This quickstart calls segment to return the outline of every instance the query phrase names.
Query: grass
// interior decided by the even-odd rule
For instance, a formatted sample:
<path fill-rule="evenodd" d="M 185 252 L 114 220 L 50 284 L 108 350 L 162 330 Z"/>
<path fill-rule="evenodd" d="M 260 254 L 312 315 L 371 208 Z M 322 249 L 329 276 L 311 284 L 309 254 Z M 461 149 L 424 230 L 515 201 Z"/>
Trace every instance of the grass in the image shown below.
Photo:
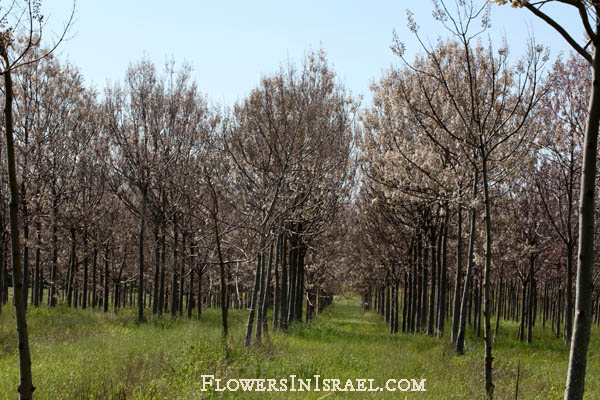
<path fill-rule="evenodd" d="M 54 309 L 29 307 L 28 314 L 36 399 L 108 399 L 285 398 L 318 399 L 356 398 L 473 399 L 484 398 L 483 341 L 469 331 L 467 355 L 456 356 L 446 338 L 439 340 L 423 335 L 402 334 L 390 335 L 381 317 L 372 312 L 362 313 L 355 298 L 338 300 L 310 324 L 291 326 L 289 333 L 271 335 L 262 345 L 246 350 L 242 341 L 246 316 L 246 311 L 231 310 L 229 352 L 225 353 L 220 336 L 220 316 L 218 310 L 205 310 L 200 321 L 185 319 L 152 319 L 143 324 L 135 324 L 134 310 L 123 310 L 119 316 L 90 310 L 84 311 L 61 306 Z M 517 366 L 520 365 L 519 399 L 557 399 L 562 397 L 568 358 L 568 347 L 552 336 L 550 329 L 536 328 L 532 346 L 515 340 L 517 325 L 506 321 L 501 324 L 501 334 L 494 347 L 494 378 L 497 399 L 514 399 Z M 300 378 L 312 378 L 317 374 L 324 378 L 374 378 L 376 386 L 384 386 L 387 379 L 413 378 L 426 380 L 426 392 L 270 392 L 202 392 L 202 374 L 212 374 L 219 378 L 285 378 L 292 374 Z M 5 306 L 0 317 L 0 399 L 15 399 L 18 382 L 18 360 L 13 307 Z M 586 388 L 586 399 L 600 399 L 600 370 L 598 329 L 593 329 L 590 347 Z"/>

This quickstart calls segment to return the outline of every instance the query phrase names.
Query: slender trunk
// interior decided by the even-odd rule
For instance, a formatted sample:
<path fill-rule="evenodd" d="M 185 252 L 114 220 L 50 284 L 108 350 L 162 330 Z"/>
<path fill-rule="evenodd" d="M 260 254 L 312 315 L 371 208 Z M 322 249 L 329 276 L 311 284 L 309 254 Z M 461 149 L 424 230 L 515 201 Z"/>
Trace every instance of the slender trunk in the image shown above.
<path fill-rule="evenodd" d="M 87 228 L 84 233 L 84 265 L 83 288 L 83 293 L 81 305 L 82 310 L 87 308 L 88 281 L 88 266 L 89 268 L 88 261 L 88 245 Z"/>
<path fill-rule="evenodd" d="M 23 231 L 24 235 L 23 256 L 23 301 L 25 309 L 27 309 L 28 303 L 29 279 L 29 237 L 28 210 L 27 205 L 24 199 L 22 200 L 23 220 Z M 24 198 L 25 187 L 24 182 L 24 178 L 22 178 L 22 193 Z"/>
<path fill-rule="evenodd" d="M 443 225 L 441 245 L 441 272 L 439 288 L 438 307 L 438 320 L 437 333 L 438 337 L 442 337 L 444 334 L 445 327 L 446 307 L 447 270 L 447 250 L 448 228 L 448 211 L 447 209 Z"/>
<path fill-rule="evenodd" d="M 527 316 L 528 318 L 528 325 L 527 340 L 528 344 L 532 344 L 532 331 L 534 323 L 534 308 L 535 304 L 534 299 L 536 295 L 535 292 L 535 283 L 534 271 L 535 259 L 532 254 L 530 257 L 529 285 L 528 308 Z"/>
<path fill-rule="evenodd" d="M 459 327 L 456 343 L 456 351 L 460 354 L 464 354 L 464 350 L 466 330 L 466 325 L 468 301 L 472 279 L 472 274 L 475 238 L 476 212 L 476 206 L 471 206 L 470 220 L 469 245 L 468 252 L 467 267 L 464 286 L 463 290 L 460 310 Z M 473 185 L 473 199 L 475 199 L 477 194 L 477 175 L 475 173 Z"/>
<path fill-rule="evenodd" d="M 281 256 L 282 248 L 282 239 L 283 235 L 281 232 L 278 236 L 277 247 L 277 252 L 274 269 L 274 277 L 275 289 L 273 301 L 274 305 L 273 320 L 273 331 L 276 331 L 278 327 L 278 319 L 280 312 L 280 289 L 279 276 L 278 269 L 282 255 Z"/>
<path fill-rule="evenodd" d="M 288 313 L 287 317 L 288 323 L 292 323 L 295 319 L 296 304 L 295 306 L 297 284 L 296 280 L 297 272 L 297 252 L 298 254 L 297 241 L 295 235 L 292 238 L 290 245 L 290 251 L 289 256 L 290 260 L 289 265 L 289 277 L 288 300 Z"/>
<path fill-rule="evenodd" d="M 103 309 L 104 313 L 108 313 L 109 301 L 109 281 L 108 277 L 109 273 L 109 265 L 108 246 L 105 250 L 104 255 L 105 258 L 104 263 L 103 289 Z"/>
<path fill-rule="evenodd" d="M 597 145 L 600 116 L 600 51 L 596 45 L 593 56 L 593 76 L 584 143 L 580 196 L 578 264 L 577 268 L 575 314 L 575 321 L 572 337 L 565 395 L 565 399 L 569 400 L 582 399 L 584 391 L 588 348 L 591 331 L 594 259 L 594 234 L 595 188 L 597 161 Z M 600 32 L 600 21 L 596 21 L 596 32 Z"/>
<path fill-rule="evenodd" d="M 306 247 L 304 244 L 300 244 L 298 249 L 297 258 L 297 265 L 296 288 L 296 306 L 295 317 L 297 322 L 302 322 L 303 307 L 304 299 L 304 260 L 306 252 Z"/>
<path fill-rule="evenodd" d="M 7 166 L 10 192 L 9 215 L 13 280 L 18 341 L 20 376 L 20 382 L 18 389 L 21 400 L 32 399 L 35 388 L 32 383 L 31 362 L 27 324 L 23 293 L 21 263 L 21 247 L 19 233 L 19 220 L 18 216 L 19 194 L 17 181 L 16 162 L 14 149 L 13 128 L 13 92 L 11 70 L 7 68 L 4 72 L 5 102 L 4 113 Z M 6 48 L 3 43 L 0 47 L 0 55 L 4 60 L 6 66 L 10 65 Z"/>
<path fill-rule="evenodd" d="M 268 297 L 270 288 L 270 284 L 271 274 L 273 262 L 273 245 L 271 242 L 270 249 L 268 267 L 266 274 L 266 278 L 264 283 L 265 287 L 263 291 L 263 298 L 261 304 L 260 316 L 258 319 L 257 328 L 258 332 L 258 325 L 263 325 L 263 329 L 266 336 L 267 332 L 267 324 L 266 322 Z"/>
<path fill-rule="evenodd" d="M 92 308 L 96 309 L 98 300 L 97 297 L 97 249 L 95 244 L 94 246 L 93 254 L 92 267 Z"/>
<path fill-rule="evenodd" d="M 424 243 L 423 248 L 423 255 L 421 269 L 422 267 L 423 276 L 421 282 L 421 309 L 419 321 L 419 326 L 421 331 L 425 331 L 425 329 L 427 318 L 427 312 L 428 306 L 427 302 L 428 286 L 428 270 L 427 266 L 429 254 L 429 249 L 426 243 L 425 234 L 423 238 Z"/>
<path fill-rule="evenodd" d="M 32 302 L 35 307 L 38 307 L 41 299 L 40 294 L 40 286 L 43 291 L 43 285 L 41 281 L 40 261 L 41 251 L 40 247 L 41 241 L 41 225 L 38 220 L 36 224 L 36 232 L 37 244 L 35 253 L 34 282 L 33 293 L 33 297 Z"/>
<path fill-rule="evenodd" d="M 427 331 L 428 335 L 433 336 L 434 334 L 435 317 L 436 295 L 437 271 L 437 253 L 439 250 L 436 245 L 437 240 L 436 229 L 433 225 L 431 228 L 430 244 L 431 246 L 431 288 L 429 302 L 429 317 Z"/>
<path fill-rule="evenodd" d="M 147 186 L 145 183 L 141 189 L 142 195 L 141 203 L 140 222 L 138 244 L 138 263 L 139 261 L 138 270 L 138 300 L 137 304 L 138 308 L 138 313 L 137 318 L 138 322 L 144 322 L 144 303 L 143 299 L 144 285 L 144 244 L 145 224 L 145 220 L 147 197 Z"/>
<path fill-rule="evenodd" d="M 183 303 L 185 284 L 185 265 L 186 259 L 185 255 L 186 237 L 186 233 L 184 230 L 182 233 L 182 240 L 180 270 L 179 288 L 180 288 L 178 299 L 178 312 L 179 316 L 183 316 Z"/>
<path fill-rule="evenodd" d="M 288 281 L 287 266 L 287 239 L 286 235 L 282 232 L 282 244 L 281 267 L 282 273 L 281 277 L 280 300 L 280 329 L 286 331 L 288 326 L 287 313 L 288 315 L 287 306 L 287 292 L 288 288 L 287 285 Z"/>
<path fill-rule="evenodd" d="M 197 319 L 200 319 L 202 314 L 202 276 L 203 268 L 199 267 L 198 271 L 198 275 L 197 296 Z"/>
<path fill-rule="evenodd" d="M 481 149 L 483 180 L 485 211 L 485 234 L 486 239 L 484 273 L 484 329 L 485 351 L 485 358 L 484 362 L 485 368 L 486 391 L 488 398 L 492 398 L 494 390 L 492 371 L 493 356 L 492 355 L 492 344 L 490 328 L 491 310 L 490 311 L 491 302 L 490 279 L 491 274 L 492 242 L 491 217 L 491 202 L 489 194 L 487 163 L 487 156 L 483 148 Z"/>
<path fill-rule="evenodd" d="M 173 227 L 174 232 L 173 255 L 172 281 L 171 290 L 171 308 L 170 313 L 172 317 L 176 317 L 178 307 L 177 302 L 178 298 L 177 277 L 177 269 L 178 257 L 177 259 L 178 236 L 177 227 L 175 217 Z"/>
<path fill-rule="evenodd" d="M 565 343 L 569 343 L 572 337 L 573 323 L 573 299 L 572 288 L 573 284 L 572 280 L 573 260 L 573 252 L 575 243 L 569 243 L 567 246 L 567 273 L 566 288 L 565 331 L 564 339 Z"/>
<path fill-rule="evenodd" d="M 155 261 L 154 265 L 153 296 L 152 313 L 154 316 L 158 315 L 159 303 L 159 291 L 160 269 L 160 245 L 159 230 L 160 224 L 156 218 L 154 226 L 154 253 Z"/>
<path fill-rule="evenodd" d="M 161 244 L 161 252 L 160 275 L 159 289 L 158 304 L 158 315 L 161 317 L 165 308 L 165 288 L 166 250 L 166 227 L 164 222 L 162 226 L 162 231 L 160 236 Z"/>
<path fill-rule="evenodd" d="M 261 344 L 262 336 L 262 325 L 263 327 L 262 318 L 262 302 L 264 295 L 266 285 L 265 280 L 266 271 L 265 270 L 265 260 L 266 256 L 263 250 L 261 255 L 260 276 L 260 281 L 256 306 L 256 340 L 257 344 Z M 272 251 L 272 245 L 271 248 Z"/>
<path fill-rule="evenodd" d="M 494 342 L 496 341 L 498 336 L 499 330 L 499 323 L 501 314 L 502 306 L 504 299 L 503 291 L 505 290 L 503 287 L 503 282 L 502 278 L 503 272 L 502 270 L 499 277 L 499 284 L 497 304 L 496 311 L 496 319 L 495 323 Z"/>
<path fill-rule="evenodd" d="M 53 214 L 52 225 L 52 261 L 50 283 L 50 299 L 49 304 L 51 307 L 55 307 L 57 302 L 57 288 L 56 284 L 57 276 L 58 247 L 58 236 L 57 229 L 58 231 L 57 208 L 58 207 L 55 186 L 55 182 L 53 181 L 52 191 L 53 195 L 53 206 L 52 210 Z"/>
<path fill-rule="evenodd" d="M 71 227 L 71 261 L 70 266 L 68 283 L 67 292 L 67 303 L 69 307 L 72 305 L 73 290 L 74 276 L 77 263 L 76 260 L 75 236 L 75 231 L 74 227 Z"/>
<path fill-rule="evenodd" d="M 194 301 L 193 289 L 194 287 L 194 269 L 190 269 L 190 277 L 188 293 L 187 308 L 187 315 L 188 319 L 192 319 L 192 313 Z"/>
<path fill-rule="evenodd" d="M 408 299 L 410 298 L 409 289 L 410 285 L 408 279 L 408 274 L 405 270 L 404 275 L 404 288 L 403 292 L 402 315 L 402 325 L 401 332 L 403 333 L 407 332 L 407 326 L 408 318 L 407 318 L 409 311 L 408 312 L 409 303 Z"/>
<path fill-rule="evenodd" d="M 246 347 L 250 346 L 253 327 L 257 301 L 258 297 L 258 292 L 260 288 L 262 257 L 264 256 L 264 252 L 262 250 L 264 242 L 262 238 L 263 236 L 261 231 L 261 239 L 259 249 L 259 253 L 257 257 L 257 262 L 255 274 L 255 278 L 254 287 L 252 292 L 252 296 L 250 310 L 246 328 L 245 343 Z"/>

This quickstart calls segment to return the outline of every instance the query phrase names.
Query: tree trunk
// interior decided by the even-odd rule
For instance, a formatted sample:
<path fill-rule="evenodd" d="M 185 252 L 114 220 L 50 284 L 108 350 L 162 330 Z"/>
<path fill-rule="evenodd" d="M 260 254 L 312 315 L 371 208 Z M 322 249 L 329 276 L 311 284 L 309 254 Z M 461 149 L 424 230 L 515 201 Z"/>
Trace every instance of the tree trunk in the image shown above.
<path fill-rule="evenodd" d="M 443 225 L 441 245 L 441 272 L 439 288 L 438 307 L 438 320 L 437 333 L 438 337 L 442 337 L 444 334 L 445 327 L 446 307 L 447 270 L 447 250 L 448 228 L 448 221 L 449 217 L 448 212 L 446 208 L 446 213 Z"/>
<path fill-rule="evenodd" d="M 262 325 L 265 335 L 267 334 L 267 326 L 266 321 L 268 297 L 270 288 L 270 283 L 271 275 L 273 260 L 273 252 L 274 250 L 273 245 L 271 242 L 270 249 L 268 267 L 266 273 L 266 278 L 264 283 L 263 296 L 260 306 L 258 322 L 257 323 L 257 339 L 259 340 L 258 326 Z"/>
<path fill-rule="evenodd" d="M 576 284 L 575 323 L 572 337 L 565 395 L 566 400 L 582 399 L 584 391 L 588 348 L 591 330 L 592 318 L 593 275 L 594 267 L 594 234 L 595 190 L 597 159 L 597 145 L 600 116 L 600 50 L 595 46 L 593 57 L 593 78 L 587 119 L 583 153 L 583 167 L 581 181 L 580 197 L 578 262 Z M 596 22 L 596 32 L 600 32 L 600 22 Z"/>
<path fill-rule="evenodd" d="M 429 303 L 429 317 L 427 331 L 428 335 L 433 336 L 434 334 L 435 317 L 436 295 L 437 271 L 437 253 L 439 250 L 436 245 L 437 239 L 436 230 L 433 225 L 431 228 L 430 242 L 431 246 L 431 287 Z"/>
<path fill-rule="evenodd" d="M 95 244 L 94 246 L 93 254 L 92 269 L 92 307 L 94 310 L 97 306 L 98 299 L 97 298 L 97 249 Z"/>
<path fill-rule="evenodd" d="M 257 261 L 255 275 L 255 279 L 249 315 L 246 328 L 245 341 L 245 345 L 246 347 L 250 346 L 257 303 L 258 295 L 260 288 L 261 275 L 262 259 L 265 253 L 262 251 L 264 242 L 262 239 L 262 232 L 261 234 L 261 239 L 259 249 L 259 253 L 257 257 Z"/>
<path fill-rule="evenodd" d="M 274 269 L 274 278 L 275 290 L 273 300 L 274 307 L 273 316 L 273 331 L 276 331 L 278 327 L 278 319 L 280 312 L 280 289 L 279 276 L 278 269 L 282 255 L 282 239 L 283 235 L 281 232 L 278 236 L 277 245 L 277 252 Z"/>
<path fill-rule="evenodd" d="M 179 276 L 180 274 L 179 287 L 180 289 L 178 299 L 178 312 L 179 316 L 183 316 L 183 303 L 185 284 L 185 265 L 186 259 L 185 255 L 186 235 L 185 230 L 182 233 L 182 246 L 180 267 L 180 271 Z"/>
<path fill-rule="evenodd" d="M 155 259 L 154 268 L 153 292 L 153 296 L 152 313 L 154 316 L 158 315 L 159 303 L 159 292 L 160 270 L 160 243 L 159 230 L 160 224 L 158 220 L 159 219 L 155 219 L 154 230 L 154 255 Z"/>
<path fill-rule="evenodd" d="M 68 283 L 67 292 L 67 303 L 69 307 L 72 305 L 73 290 L 74 276 L 77 264 L 76 259 L 75 236 L 75 230 L 72 226 L 70 230 L 71 232 L 71 262 L 70 266 Z"/>
<path fill-rule="evenodd" d="M 487 163 L 487 156 L 483 148 L 481 150 L 483 178 L 485 213 L 485 235 L 486 239 L 484 273 L 484 328 L 485 352 L 485 361 L 484 359 L 485 370 L 486 392 L 489 399 L 493 397 L 494 388 L 492 374 L 492 365 L 493 361 L 492 350 L 492 344 L 490 328 L 491 310 L 490 311 L 491 302 L 490 281 L 491 271 L 492 245 L 491 210 L 491 202 L 489 194 Z"/>
<path fill-rule="evenodd" d="M 173 260 L 171 292 L 171 308 L 170 313 L 172 317 L 176 317 L 178 307 L 177 304 L 178 295 L 177 281 L 178 283 L 177 276 L 177 258 L 178 236 L 176 222 L 174 217 L 173 231 L 174 230 L 173 256 Z"/>
<path fill-rule="evenodd" d="M 460 354 L 464 354 L 464 344 L 466 332 L 466 325 L 468 301 L 472 278 L 473 258 L 474 254 L 476 215 L 476 209 L 473 205 L 471 209 L 470 222 L 469 243 L 467 265 L 464 288 L 463 290 L 460 310 L 459 327 L 456 343 L 456 351 Z M 474 175 L 473 190 L 473 199 L 475 199 L 477 194 L 477 174 Z"/>
<path fill-rule="evenodd" d="M 107 246 L 104 253 L 105 260 L 104 265 L 103 288 L 103 309 L 104 313 L 108 313 L 109 301 L 109 281 L 108 277 L 109 273 L 109 263 L 108 246 Z"/>
<path fill-rule="evenodd" d="M 164 222 L 162 226 L 162 231 L 160 236 L 161 244 L 161 252 L 160 275 L 159 289 L 158 304 L 158 315 L 161 317 L 165 308 L 165 288 L 166 250 L 166 227 Z"/>
<path fill-rule="evenodd" d="M 569 343 L 572 337 L 573 323 L 573 299 L 572 288 L 573 284 L 572 280 L 573 262 L 573 252 L 575 243 L 567 243 L 567 262 L 566 297 L 565 320 L 564 328 L 565 326 L 564 342 Z"/>
<path fill-rule="evenodd" d="M 534 255 L 530 256 L 529 287 L 528 306 L 528 310 L 527 314 L 528 320 L 527 343 L 530 344 L 532 343 L 532 331 L 534 323 L 534 299 L 536 295 L 535 292 L 535 283 L 534 270 L 535 260 Z"/>
<path fill-rule="evenodd" d="M 287 285 L 288 281 L 287 266 L 287 239 L 286 235 L 282 232 L 282 244 L 281 267 L 282 273 L 281 277 L 280 300 L 280 329 L 284 331 L 287 330 L 288 325 L 287 314 L 288 314 L 287 307 L 287 293 L 288 289 Z"/>
<path fill-rule="evenodd" d="M 35 307 L 39 307 L 41 297 L 40 296 L 40 285 L 43 291 L 43 286 L 41 281 L 40 262 L 41 251 L 40 247 L 41 241 L 41 227 L 39 221 L 36 224 L 36 232 L 37 244 L 35 254 L 35 258 L 34 277 L 34 281 L 32 302 Z"/>
<path fill-rule="evenodd" d="M 81 306 L 82 310 L 87 308 L 88 281 L 88 275 L 89 271 L 88 270 L 89 265 L 88 264 L 88 244 L 87 229 L 84 233 L 84 265 L 83 288 L 83 293 Z"/>
<path fill-rule="evenodd" d="M 52 228 L 52 257 L 50 292 L 50 299 L 49 303 L 51 307 L 55 307 L 57 302 L 57 288 L 56 284 L 57 276 L 58 247 L 58 236 L 57 232 L 58 228 L 57 211 L 58 204 L 57 203 L 57 199 L 55 191 L 55 182 L 53 181 L 52 191 L 53 193 L 53 206 L 52 213 L 53 211 Z"/>
<path fill-rule="evenodd" d="M 16 162 L 14 149 L 13 128 L 13 92 L 11 71 L 8 67 L 4 72 L 5 102 L 4 114 L 6 145 L 7 166 L 10 192 L 9 215 L 13 279 L 15 306 L 18 340 L 20 375 L 20 383 L 18 389 L 21 400 L 32 399 L 35 388 L 32 383 L 31 362 L 28 332 L 23 294 L 21 263 L 21 247 L 19 233 L 19 221 L 18 216 L 19 194 L 17 181 Z M 4 60 L 6 66 L 10 65 L 6 48 L 3 43 L 0 47 L 0 55 Z"/>

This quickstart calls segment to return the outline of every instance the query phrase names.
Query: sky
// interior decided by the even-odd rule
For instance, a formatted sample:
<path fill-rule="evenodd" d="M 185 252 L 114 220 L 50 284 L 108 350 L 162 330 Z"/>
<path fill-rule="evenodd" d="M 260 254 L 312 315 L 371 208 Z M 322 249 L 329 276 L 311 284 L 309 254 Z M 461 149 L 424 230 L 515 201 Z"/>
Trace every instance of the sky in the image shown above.
<path fill-rule="evenodd" d="M 78 67 L 89 85 L 101 91 L 109 82 L 122 81 L 128 66 L 144 57 L 150 59 L 161 69 L 167 60 L 172 59 L 179 65 L 186 63 L 193 67 L 192 74 L 200 89 L 211 103 L 228 106 L 244 98 L 259 83 L 260 77 L 277 71 L 280 66 L 288 62 L 300 63 L 307 51 L 323 48 L 340 81 L 355 96 L 364 95 L 363 103 L 370 100 L 369 85 L 391 66 L 400 66 L 401 62 L 391 50 L 394 29 L 405 44 L 410 59 L 421 48 L 406 24 L 406 9 L 413 11 L 421 37 L 433 43 L 438 37 L 447 37 L 449 33 L 432 17 L 433 6 L 430 0 L 277 0 L 145 0 L 77 0 L 75 18 L 66 39 L 59 47 L 59 57 Z M 570 48 L 561 36 L 526 10 L 494 5 L 492 9 L 492 27 L 487 34 L 497 46 L 505 36 L 514 58 L 524 54 L 527 38 L 534 32 L 537 41 L 549 47 L 552 59 L 560 53 L 568 54 Z M 46 18 L 45 39 L 50 40 L 60 33 L 69 16 L 72 5 L 70 0 L 48 0 L 42 3 Z M 564 6 L 551 5 L 547 8 L 577 39 L 584 37 L 577 14 Z"/>

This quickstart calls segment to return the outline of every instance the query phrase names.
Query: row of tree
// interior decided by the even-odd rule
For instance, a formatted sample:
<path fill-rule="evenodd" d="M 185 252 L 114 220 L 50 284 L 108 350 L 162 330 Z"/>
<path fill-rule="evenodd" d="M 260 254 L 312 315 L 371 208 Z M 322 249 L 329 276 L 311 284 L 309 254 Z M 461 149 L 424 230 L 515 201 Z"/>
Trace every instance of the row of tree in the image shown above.
<path fill-rule="evenodd" d="M 335 77 L 322 51 L 308 53 L 300 69 L 288 64 L 274 74 L 263 78 L 257 88 L 230 110 L 211 109 L 190 77 L 190 69 L 169 63 L 161 75 L 150 61 L 143 60 L 130 66 L 123 82 L 108 87 L 102 95 L 86 87 L 77 69 L 50 56 L 23 66 L 13 73 L 15 100 L 14 130 L 18 161 L 23 268 L 23 302 L 37 306 L 46 301 L 51 307 L 62 301 L 72 307 L 114 309 L 136 297 L 139 321 L 144 321 L 146 307 L 151 307 L 153 315 L 183 315 L 185 295 L 187 314 L 203 303 L 222 306 L 224 336 L 227 332 L 227 311 L 229 303 L 250 308 L 246 341 L 249 345 L 253 331 L 259 341 L 268 304 L 275 306 L 275 327 L 286 329 L 290 321 L 301 320 L 306 306 L 306 319 L 328 302 L 335 285 L 327 279 L 332 223 L 348 202 L 353 178 L 352 142 L 355 105 Z M 4 301 L 13 282 L 8 253 L 8 176 L 3 175 L 0 187 L 2 238 L 0 249 L 0 286 Z M 30 60 L 38 58 L 42 50 L 34 47 L 26 53 Z"/>
<path fill-rule="evenodd" d="M 549 318 L 549 327 L 569 345 L 575 334 L 575 250 L 580 238 L 578 231 L 580 189 L 584 141 L 592 77 L 588 58 L 579 54 L 557 60 L 544 75 L 548 56 L 544 48 L 531 41 L 524 56 L 512 62 L 507 45 L 495 50 L 490 38 L 486 43 L 478 37 L 490 27 L 488 2 L 457 2 L 456 12 L 451 12 L 444 1 L 435 2 L 434 17 L 448 29 L 452 37 L 426 46 L 410 13 L 408 25 L 423 48 L 412 62 L 405 57 L 403 44 L 397 36 L 392 48 L 404 66 L 390 69 L 372 88 L 373 104 L 361 115 L 361 134 L 357 139 L 360 157 L 361 181 L 352 223 L 359 227 L 352 236 L 353 262 L 353 287 L 362 292 L 364 308 L 374 307 L 390 324 L 390 332 L 421 332 L 440 337 L 444 334 L 446 318 L 451 316 L 450 338 L 458 354 L 464 353 L 467 320 L 480 335 L 483 324 L 485 377 L 487 397 L 493 397 L 492 364 L 492 344 L 501 331 L 501 318 L 519 321 L 518 337 L 531 343 L 536 320 L 544 326 Z M 592 262 L 590 275 L 583 284 L 590 290 L 588 321 L 600 321 L 599 269 Z M 585 357 L 582 370 L 574 371 L 571 397 L 583 392 Z M 586 252 L 595 244 L 586 239 Z M 483 29 L 473 31 L 479 21 Z M 583 304 L 576 311 L 581 315 Z"/>

